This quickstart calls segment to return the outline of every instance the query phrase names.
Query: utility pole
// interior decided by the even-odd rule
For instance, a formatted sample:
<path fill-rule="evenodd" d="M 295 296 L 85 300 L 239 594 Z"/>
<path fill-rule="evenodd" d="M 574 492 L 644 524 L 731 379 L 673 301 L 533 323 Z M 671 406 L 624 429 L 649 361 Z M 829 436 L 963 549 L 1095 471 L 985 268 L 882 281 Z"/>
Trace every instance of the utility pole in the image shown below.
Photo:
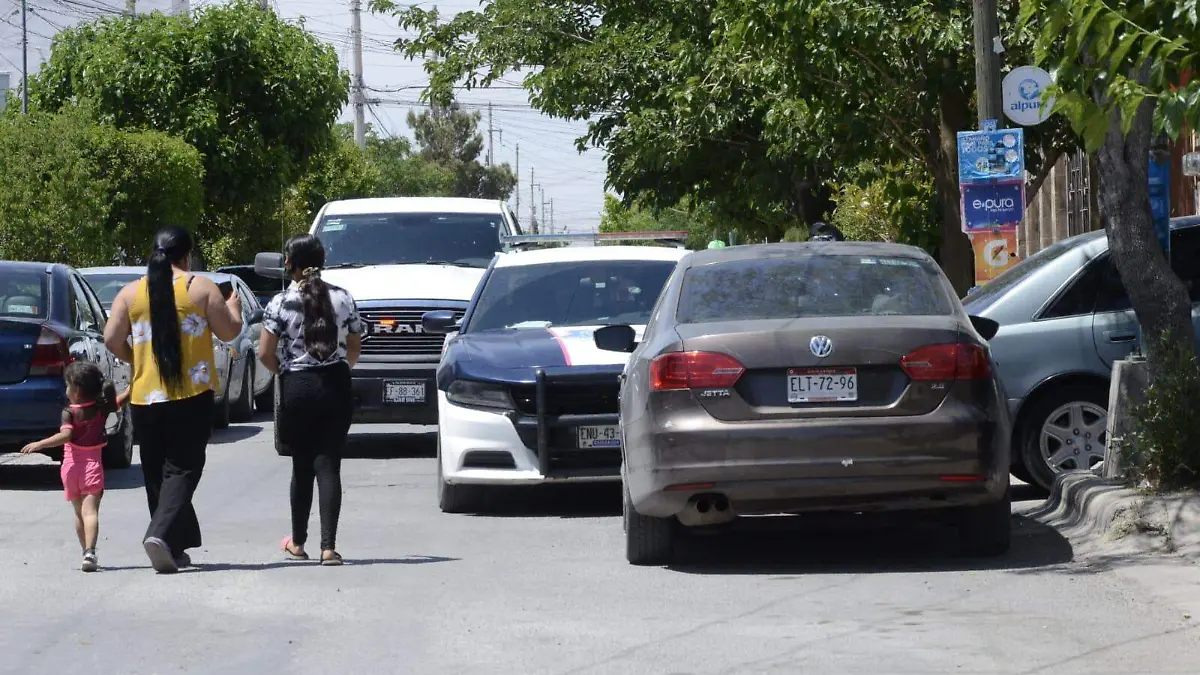
<path fill-rule="evenodd" d="M 554 231 L 554 211 L 553 198 L 550 201 L 550 221 L 551 231 Z"/>
<path fill-rule="evenodd" d="M 995 120 L 998 127 L 1004 127 L 1004 116 L 1002 106 L 1002 82 L 1000 74 L 1000 57 L 1001 45 L 999 37 L 997 6 L 996 0 L 973 0 L 974 45 L 979 122 L 982 129 L 984 120 Z"/>
<path fill-rule="evenodd" d="M 535 190 L 534 173 L 534 168 L 530 167 L 530 199 L 531 219 L 533 234 L 539 234 L 539 227 L 537 221 L 535 203 L 536 205 L 534 190 Z"/>
<path fill-rule="evenodd" d="M 269 1 L 270 0 L 260 0 L 260 7 L 263 9 L 268 9 L 270 8 Z"/>
<path fill-rule="evenodd" d="M 545 219 L 547 212 L 547 205 L 545 197 L 544 188 L 539 185 L 540 200 L 541 208 L 541 213 Z M 553 234 L 552 226 L 547 232 Z M 547 222 L 548 227 L 550 222 Z"/>
<path fill-rule="evenodd" d="M 492 104 L 489 100 L 488 107 L 488 142 L 487 165 L 490 166 L 493 164 L 494 151 L 493 138 L 494 131 L 493 124 L 493 109 Z"/>
<path fill-rule="evenodd" d="M 27 19 L 27 0 L 21 0 L 21 7 L 22 49 L 22 114 L 28 114 L 28 42 Z"/>
<path fill-rule="evenodd" d="M 361 0 L 351 0 L 352 28 L 353 69 L 352 76 L 352 92 L 355 115 L 354 120 L 354 136 L 356 145 L 361 149 L 365 149 L 365 100 L 363 76 L 363 60 L 361 14 Z"/>
<path fill-rule="evenodd" d="M 190 13 L 189 0 L 173 0 L 173 13 L 177 15 L 186 15 Z"/>
<path fill-rule="evenodd" d="M 520 187 L 519 183 L 520 169 L 520 162 L 519 143 L 517 143 L 515 150 L 516 154 L 515 167 L 515 176 L 516 182 L 514 186 L 515 204 L 515 212 L 519 219 L 520 213 Z"/>
<path fill-rule="evenodd" d="M 128 15 L 132 16 L 136 15 L 136 0 L 126 0 L 126 11 Z"/>

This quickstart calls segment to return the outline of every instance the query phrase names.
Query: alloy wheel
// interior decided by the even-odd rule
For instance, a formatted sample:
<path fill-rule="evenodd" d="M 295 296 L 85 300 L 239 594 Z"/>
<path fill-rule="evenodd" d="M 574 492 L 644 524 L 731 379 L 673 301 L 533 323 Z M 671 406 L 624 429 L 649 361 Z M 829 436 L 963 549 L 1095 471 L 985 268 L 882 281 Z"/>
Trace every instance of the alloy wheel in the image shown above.
<path fill-rule="evenodd" d="M 1072 470 L 1089 470 L 1104 459 L 1107 436 L 1107 411 L 1102 407 L 1087 401 L 1071 401 L 1060 406 L 1047 416 L 1041 430 L 1040 439 L 1040 454 L 1054 474 Z"/>

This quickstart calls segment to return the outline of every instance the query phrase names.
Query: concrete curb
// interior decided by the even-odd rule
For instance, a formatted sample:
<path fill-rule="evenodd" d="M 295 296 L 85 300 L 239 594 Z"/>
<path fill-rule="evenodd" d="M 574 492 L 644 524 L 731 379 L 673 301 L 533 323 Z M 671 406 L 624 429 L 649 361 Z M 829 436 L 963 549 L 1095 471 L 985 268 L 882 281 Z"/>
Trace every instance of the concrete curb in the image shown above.
<path fill-rule="evenodd" d="M 1146 553 L 1180 553 L 1187 557 L 1200 559 L 1200 496 L 1195 492 L 1158 495 L 1126 487 L 1122 480 L 1100 477 L 1086 471 L 1061 474 L 1057 479 L 1046 502 L 1022 514 L 1055 529 L 1083 550 L 1096 549 L 1100 552 L 1129 554 Z"/>

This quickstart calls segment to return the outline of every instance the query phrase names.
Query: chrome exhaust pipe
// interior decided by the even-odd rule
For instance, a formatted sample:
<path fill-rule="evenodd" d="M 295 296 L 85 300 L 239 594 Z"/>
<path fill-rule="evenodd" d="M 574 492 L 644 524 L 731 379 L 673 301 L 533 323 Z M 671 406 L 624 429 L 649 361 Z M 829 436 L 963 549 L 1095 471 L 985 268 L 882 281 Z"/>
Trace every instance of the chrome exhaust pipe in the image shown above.
<path fill-rule="evenodd" d="M 702 497 L 696 501 L 695 506 L 696 511 L 701 514 L 705 514 L 709 512 L 712 506 L 712 504 L 708 498 Z"/>
<path fill-rule="evenodd" d="M 730 505 L 727 497 L 723 495 L 718 495 L 714 501 L 714 507 L 717 512 L 725 512 L 729 510 Z"/>

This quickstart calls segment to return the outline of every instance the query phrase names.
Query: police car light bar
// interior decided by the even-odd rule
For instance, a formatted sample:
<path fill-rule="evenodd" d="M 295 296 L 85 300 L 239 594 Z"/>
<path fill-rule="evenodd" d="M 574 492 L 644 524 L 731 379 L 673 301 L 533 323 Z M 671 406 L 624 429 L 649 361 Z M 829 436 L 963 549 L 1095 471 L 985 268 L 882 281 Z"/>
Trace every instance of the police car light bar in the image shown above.
<path fill-rule="evenodd" d="M 580 233 L 543 234 L 533 235 L 505 235 L 501 237 L 502 243 L 514 246 L 526 246 L 551 243 L 589 242 L 594 243 L 605 241 L 663 241 L 672 242 L 682 245 L 687 238 L 689 233 L 685 231 L 645 231 L 643 232 Z"/>

